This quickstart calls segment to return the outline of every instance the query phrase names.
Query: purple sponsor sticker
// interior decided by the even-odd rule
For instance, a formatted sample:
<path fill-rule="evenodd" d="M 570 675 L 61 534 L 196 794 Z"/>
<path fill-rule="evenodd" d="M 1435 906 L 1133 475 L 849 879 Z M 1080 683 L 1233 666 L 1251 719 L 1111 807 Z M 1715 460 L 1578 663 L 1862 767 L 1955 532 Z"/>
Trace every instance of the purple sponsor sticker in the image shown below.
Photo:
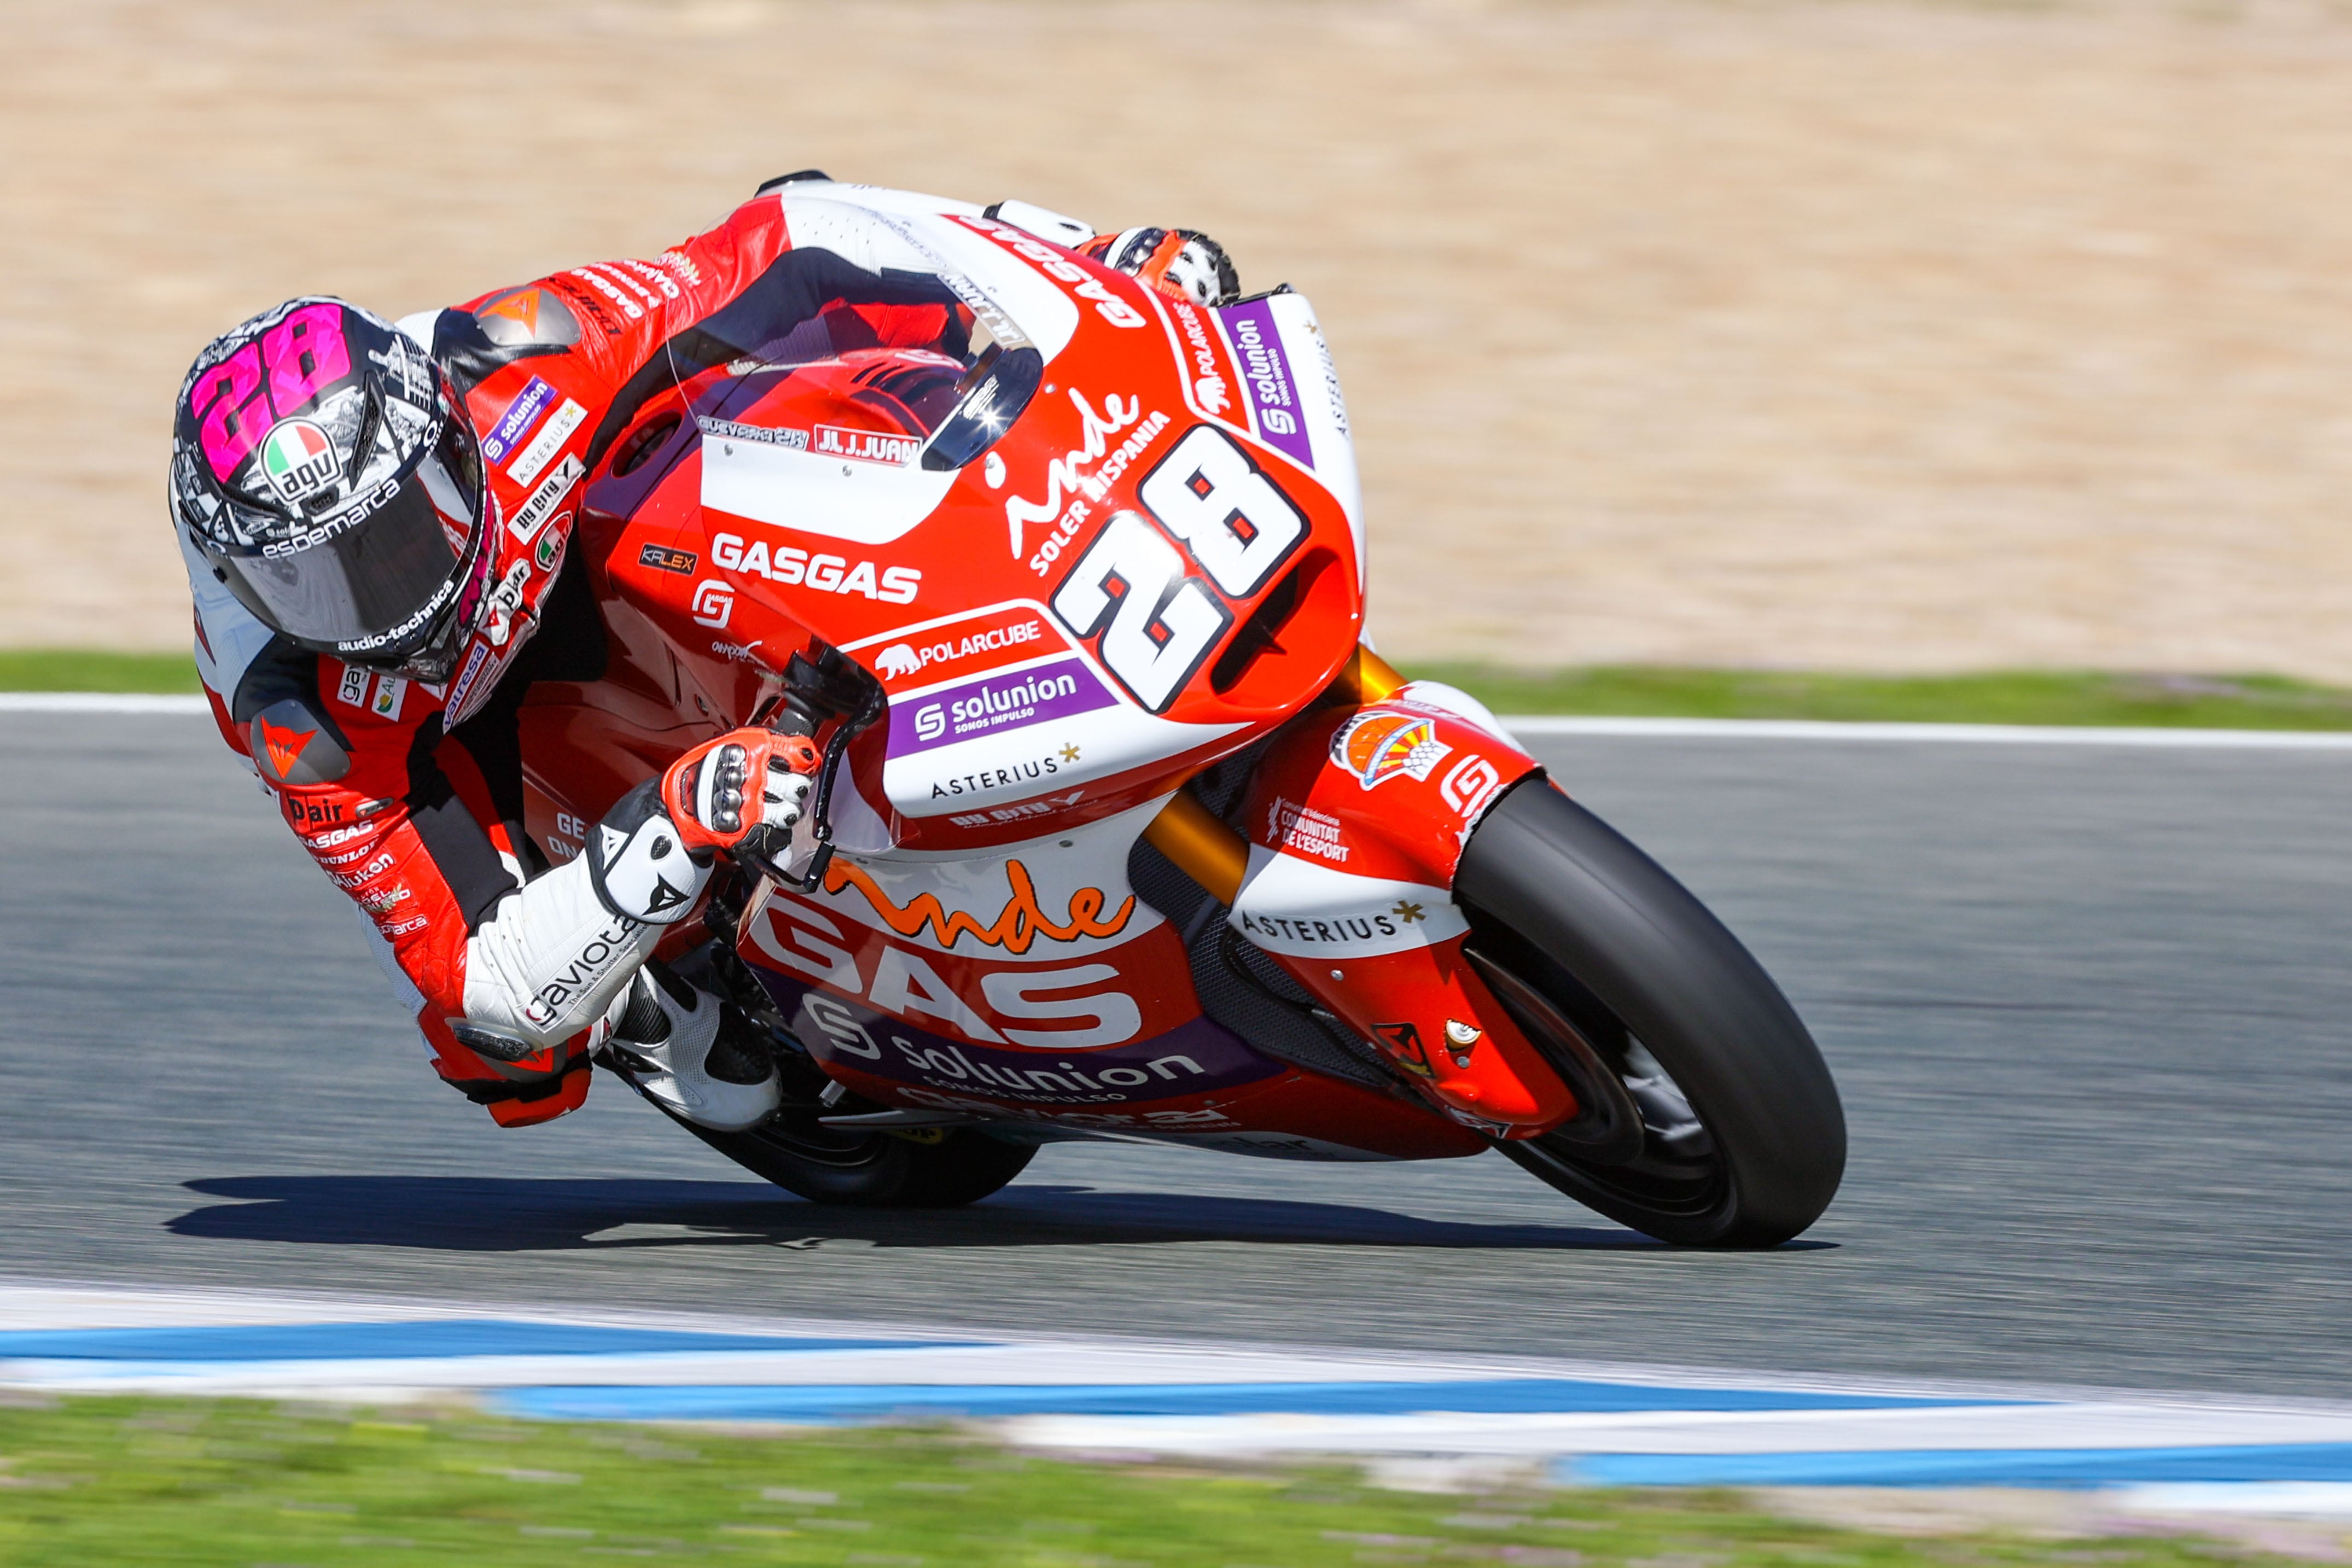
<path fill-rule="evenodd" d="M 1216 310 L 1231 340 L 1262 438 L 1304 467 L 1313 468 L 1310 443 L 1300 410 L 1297 385 L 1268 301 L 1261 300 Z"/>
<path fill-rule="evenodd" d="M 480 441 L 485 464 L 494 466 L 502 462 L 529 435 L 554 400 L 554 389 L 541 379 L 534 376 Z"/>
<path fill-rule="evenodd" d="M 890 756 L 899 757 L 1113 706 L 1117 703 L 1083 661 L 1075 658 L 1019 671 L 997 674 L 916 697 L 893 700 L 890 710 Z"/>

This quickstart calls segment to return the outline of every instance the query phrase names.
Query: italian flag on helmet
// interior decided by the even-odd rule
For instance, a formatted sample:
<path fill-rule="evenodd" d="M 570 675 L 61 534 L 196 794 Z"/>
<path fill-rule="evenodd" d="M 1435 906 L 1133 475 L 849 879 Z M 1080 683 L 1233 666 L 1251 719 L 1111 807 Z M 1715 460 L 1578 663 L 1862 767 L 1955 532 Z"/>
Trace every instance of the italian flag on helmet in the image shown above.
<path fill-rule="evenodd" d="M 272 428 L 262 443 L 261 467 L 272 486 L 288 503 L 299 502 L 334 486 L 340 466 L 334 448 L 324 430 L 311 420 L 284 419 Z"/>

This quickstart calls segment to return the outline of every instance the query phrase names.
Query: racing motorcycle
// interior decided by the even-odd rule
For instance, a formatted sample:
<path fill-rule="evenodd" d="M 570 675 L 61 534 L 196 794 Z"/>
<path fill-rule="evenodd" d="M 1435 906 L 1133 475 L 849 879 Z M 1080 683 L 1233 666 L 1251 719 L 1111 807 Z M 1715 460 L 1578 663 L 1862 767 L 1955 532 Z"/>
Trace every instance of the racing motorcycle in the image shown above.
<path fill-rule="evenodd" d="M 1147 1141 L 1294 1161 L 1420 1160 L 1499 1152 L 1584 1206 L 1671 1243 L 1762 1247 L 1799 1234 L 1827 1207 L 1842 1175 L 1845 1134 L 1836 1090 L 1802 1022 L 1736 937 L 1664 870 L 1562 791 L 1479 704 L 1450 686 L 1402 679 L 1364 644 L 1365 536 L 1347 411 L 1315 311 L 1287 287 L 1217 308 L 1174 300 L 1065 248 L 1083 230 L 1017 203 L 982 208 L 813 178 L 780 186 L 797 254 L 852 279 L 927 279 L 970 330 L 964 350 L 841 347 L 839 291 L 771 289 L 675 342 L 625 393 L 582 486 L 574 531 L 608 634 L 603 680 L 536 688 L 523 714 L 529 828 L 561 857 L 623 792 L 695 741 L 792 712 L 824 747 L 812 808 L 788 838 L 740 854 L 702 915 L 663 950 L 766 1025 L 787 1084 L 784 1109 L 750 1133 L 690 1132 L 753 1172 L 820 1203 L 905 1207 L 964 1205 L 1000 1188 L 1053 1140 Z"/>

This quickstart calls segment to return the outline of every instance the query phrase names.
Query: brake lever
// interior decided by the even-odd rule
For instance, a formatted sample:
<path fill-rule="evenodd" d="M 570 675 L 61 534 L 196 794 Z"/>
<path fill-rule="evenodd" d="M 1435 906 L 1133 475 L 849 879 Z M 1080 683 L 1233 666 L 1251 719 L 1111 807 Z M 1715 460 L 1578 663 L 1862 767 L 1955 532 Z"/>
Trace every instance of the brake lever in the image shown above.
<path fill-rule="evenodd" d="M 830 810 L 838 775 L 849 746 L 887 711 L 887 697 L 878 684 L 868 685 L 857 714 L 845 717 L 828 739 L 809 811 L 812 838 L 816 845 L 806 872 L 797 877 L 787 872 L 783 862 L 791 853 L 792 833 L 762 824 L 736 846 L 735 858 L 777 887 L 805 893 L 818 891 L 834 852 Z M 782 859 L 772 847 L 781 841 Z"/>

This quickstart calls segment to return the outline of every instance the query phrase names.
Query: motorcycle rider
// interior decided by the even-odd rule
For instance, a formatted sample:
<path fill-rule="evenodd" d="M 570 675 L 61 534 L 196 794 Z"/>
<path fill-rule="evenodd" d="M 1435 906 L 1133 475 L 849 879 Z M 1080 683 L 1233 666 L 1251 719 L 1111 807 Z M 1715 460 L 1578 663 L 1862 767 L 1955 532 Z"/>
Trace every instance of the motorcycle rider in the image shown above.
<path fill-rule="evenodd" d="M 197 664 L 225 740 L 258 773 L 302 844 L 372 923 L 377 956 L 415 1013 L 439 1075 L 509 1127 L 552 1120 L 583 1103 L 593 1056 L 680 1117 L 721 1132 L 753 1127 L 778 1107 L 781 1083 L 769 1051 L 738 1012 L 654 958 L 666 936 L 685 933 L 719 854 L 799 820 L 822 754 L 794 726 L 738 729 L 690 747 L 626 791 L 561 864 L 525 831 L 520 709 L 533 682 L 598 680 L 605 634 L 583 562 L 569 554 L 575 486 L 603 460 L 653 382 L 728 342 L 730 316 L 823 334 L 833 353 L 876 346 L 954 350 L 967 340 L 971 314 L 937 277 L 865 269 L 824 249 L 794 249 L 776 189 L 812 172 L 773 180 L 719 225 L 658 256 L 577 267 L 395 324 L 329 296 L 291 299 L 216 339 L 197 356 L 176 402 L 170 507 L 191 580 Z M 1238 292 L 1223 251 L 1193 231 L 1146 227 L 1106 235 L 1023 204 L 987 210 L 1183 298 L 1222 304 Z"/>

